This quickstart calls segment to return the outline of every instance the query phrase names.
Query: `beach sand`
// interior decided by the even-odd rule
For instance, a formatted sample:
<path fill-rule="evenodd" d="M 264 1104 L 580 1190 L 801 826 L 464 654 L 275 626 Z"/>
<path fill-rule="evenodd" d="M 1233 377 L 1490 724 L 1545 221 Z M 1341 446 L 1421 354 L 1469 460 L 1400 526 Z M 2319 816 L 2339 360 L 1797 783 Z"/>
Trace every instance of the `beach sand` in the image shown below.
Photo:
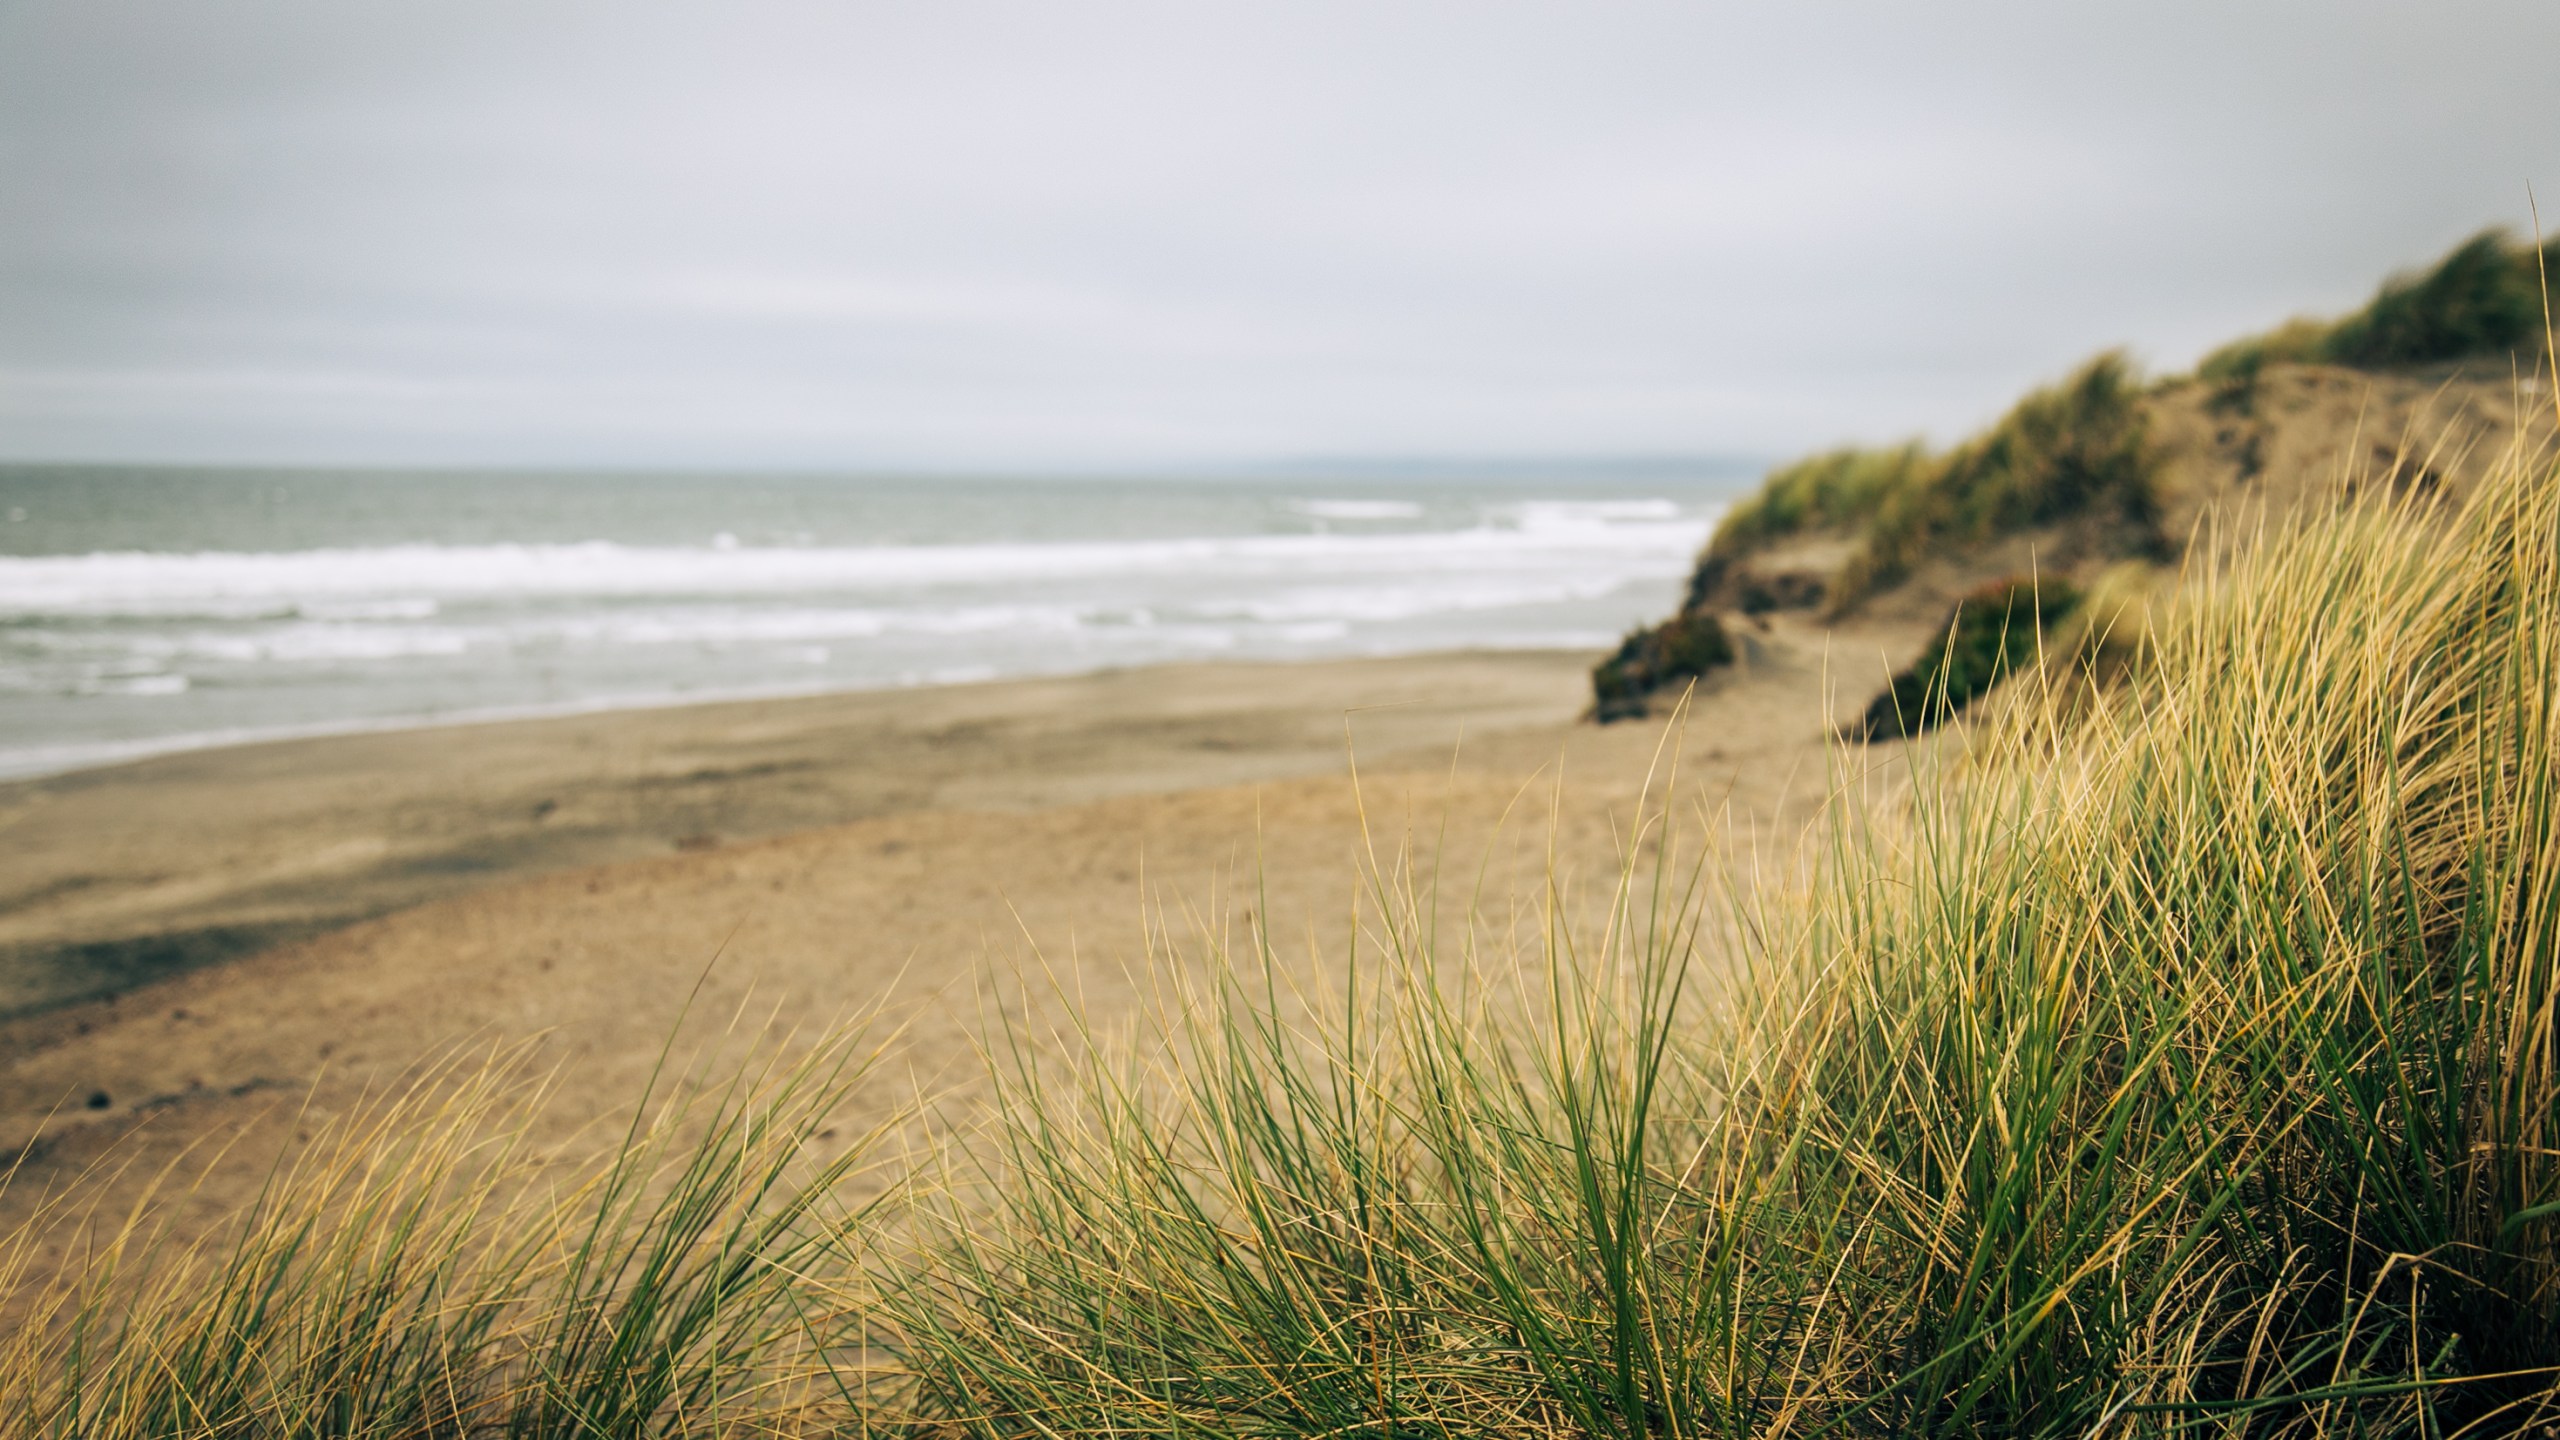
<path fill-rule="evenodd" d="M 1555 727 L 1571 721 L 1587 658 L 1531 652 L 1293 665 L 1192 665 L 1039 680 L 681 707 L 293 741 L 187 753 L 0 788 L 0 1016 L 114 991 L 507 878 L 728 846 L 833 825 L 923 811 L 1034 811 L 1133 793 L 1157 793 L 1340 772 L 1349 738 L 1382 761 L 1420 750 L 1445 756 L 1461 734 Z"/>
<path fill-rule="evenodd" d="M 900 1025 L 878 1083 L 899 1091 L 968 1089 L 985 1020 L 1024 976 L 1108 1022 L 1176 961 L 1148 944 L 1151 920 L 1174 936 L 1256 915 L 1290 955 L 1337 947 L 1352 923 L 1364 861 L 1408 845 L 1500 893 L 1534 894 L 1551 850 L 1572 879 L 1606 881 L 1649 773 L 1674 760 L 1684 812 L 1729 819 L 1750 864 L 1786 850 L 1843 766 L 1873 756 L 1827 738 L 1924 636 L 1910 625 L 1827 631 L 1783 621 L 1743 640 L 1744 663 L 1705 688 L 1684 723 L 1581 724 L 1590 654 L 1471 653 L 1285 665 L 1193 665 L 1060 679 L 630 712 L 297 741 L 180 755 L 0 788 L 0 932 L 17 1014 L 0 1022 L 0 1145 L 30 1157 L 0 1201 L 2 1227 L 50 1192 L 124 1190 L 189 1147 L 232 1146 L 186 1198 L 182 1230 L 236 1211 L 281 1145 L 441 1046 L 525 1042 L 559 1074 L 544 1124 L 563 1132 L 628 1114 L 672 1032 L 747 1017 L 803 1027 L 881 1007 Z"/>

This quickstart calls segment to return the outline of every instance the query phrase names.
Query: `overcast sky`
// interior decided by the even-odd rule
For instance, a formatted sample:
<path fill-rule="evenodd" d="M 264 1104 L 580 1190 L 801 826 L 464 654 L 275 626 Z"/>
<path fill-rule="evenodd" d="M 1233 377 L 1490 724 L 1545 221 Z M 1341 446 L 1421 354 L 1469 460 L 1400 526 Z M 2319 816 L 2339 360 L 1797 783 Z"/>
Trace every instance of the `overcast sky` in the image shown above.
<path fill-rule="evenodd" d="M 2382 276 L 2493 222 L 2526 226 L 2529 183 L 2560 220 L 2560 4 L 1796 4 L 1548 3 L 709 0 L 0 0 L 0 456 L 234 461 L 1071 468 L 1247 462 L 1314 455 L 1519 457 L 1791 452 L 1844 439 L 1951 438 L 2091 351 L 2122 343 L 2156 369 L 2295 312 L 2349 308 Z"/>

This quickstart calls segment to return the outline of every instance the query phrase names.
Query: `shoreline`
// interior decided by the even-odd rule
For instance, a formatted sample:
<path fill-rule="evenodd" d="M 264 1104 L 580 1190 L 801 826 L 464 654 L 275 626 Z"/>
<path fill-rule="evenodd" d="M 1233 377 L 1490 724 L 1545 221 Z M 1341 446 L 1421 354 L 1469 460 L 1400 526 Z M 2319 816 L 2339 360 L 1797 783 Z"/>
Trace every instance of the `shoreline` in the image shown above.
<path fill-rule="evenodd" d="M 626 713 L 1036 682 L 1197 666 L 1279 667 L 1372 661 L 1406 661 L 1458 655 L 1585 654 L 1582 649 L 1540 644 L 1485 644 L 1435 649 L 1386 648 L 1348 653 L 1282 657 L 1204 655 L 1132 664 L 1112 664 L 1044 672 L 1000 673 L 989 667 L 957 667 L 949 671 L 876 685 L 819 684 L 745 688 L 696 693 L 606 695 L 577 700 L 390 716 L 175 733 L 159 737 L 81 745 L 41 745 L 0 752 L 0 785 L 52 779 L 173 756 L 287 742 L 472 727 Z M 16 757 L 67 753 L 78 758 L 24 762 Z"/>
<path fill-rule="evenodd" d="M 1342 769 L 1339 712 L 1373 712 L 1377 754 L 1453 740 L 1464 730 L 1571 722 L 1592 657 L 1576 650 L 1468 650 L 1330 660 L 1190 662 L 896 688 L 772 694 L 331 730 L 169 750 L 108 764 L 1 780 L 0 1017 L 32 1014 L 229 961 L 427 901 L 550 871 L 699 850 L 922 809 L 1027 808 L 1123 793 L 1186 789 Z"/>

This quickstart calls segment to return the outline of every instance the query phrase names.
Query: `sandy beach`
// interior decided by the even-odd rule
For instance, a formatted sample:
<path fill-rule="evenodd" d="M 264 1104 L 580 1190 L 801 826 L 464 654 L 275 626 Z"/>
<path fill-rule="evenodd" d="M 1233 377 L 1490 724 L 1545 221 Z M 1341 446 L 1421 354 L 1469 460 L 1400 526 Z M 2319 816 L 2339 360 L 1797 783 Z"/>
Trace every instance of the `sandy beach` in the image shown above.
<path fill-rule="evenodd" d="M 787 833 L 923 811 L 1033 811 L 1139 792 L 1171 792 L 1340 771 L 1349 743 L 1380 764 L 1417 750 L 1446 754 L 1461 738 L 1570 722 L 1587 656 L 1529 653 L 1273 666 L 1193 665 L 1026 681 L 603 713 L 556 719 L 354 735 L 201 751 L 0 787 L 0 1015 L 101 996 L 411 905 L 542 872 L 712 850 Z"/>
<path fill-rule="evenodd" d="M 1605 878 L 1651 767 L 1670 760 L 1690 812 L 1730 817 L 1745 850 L 1784 844 L 1817 809 L 1842 751 L 1826 731 L 1919 637 L 1902 626 L 1828 632 L 1780 625 L 1746 637 L 1744 662 L 1705 692 L 1666 747 L 1666 722 L 1582 724 L 1591 655 L 1467 653 L 1294 665 L 1195 665 L 1046 680 L 635 712 L 301 741 L 179 755 L 0 789 L 12 1018 L 0 1022 L 0 1145 L 29 1159 L 0 1206 L 16 1213 L 108 1158 L 138 1177 L 209 1137 L 245 1140 L 187 1202 L 205 1220 L 238 1204 L 276 1140 L 444 1046 L 527 1040 L 560 1071 L 550 1121 L 566 1131 L 627 1109 L 681 1017 L 778 1016 L 803 1027 L 880 1006 L 901 1025 L 883 1085 L 965 1088 L 986 1007 L 1007 976 L 1033 975 L 1106 1021 L 1150 984 L 1149 922 L 1182 936 L 1251 911 L 1301 954 L 1346 934 L 1365 857 L 1409 846 L 1533 892 L 1551 844 L 1569 875 Z"/>

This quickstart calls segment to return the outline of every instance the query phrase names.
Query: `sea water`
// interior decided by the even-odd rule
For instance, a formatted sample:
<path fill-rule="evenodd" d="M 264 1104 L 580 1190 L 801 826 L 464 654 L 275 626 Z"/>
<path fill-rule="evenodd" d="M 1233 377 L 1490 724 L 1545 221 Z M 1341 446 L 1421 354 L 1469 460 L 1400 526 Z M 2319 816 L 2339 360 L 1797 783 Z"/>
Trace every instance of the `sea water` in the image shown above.
<path fill-rule="evenodd" d="M 0 775 L 40 774 L 193 746 L 289 735 L 722 698 L 947 683 L 1206 659 L 1291 659 L 1471 648 L 1599 648 L 1668 610 L 1736 476 L 1714 473 L 1067 478 L 884 477 L 336 472 L 0 466 Z"/>

